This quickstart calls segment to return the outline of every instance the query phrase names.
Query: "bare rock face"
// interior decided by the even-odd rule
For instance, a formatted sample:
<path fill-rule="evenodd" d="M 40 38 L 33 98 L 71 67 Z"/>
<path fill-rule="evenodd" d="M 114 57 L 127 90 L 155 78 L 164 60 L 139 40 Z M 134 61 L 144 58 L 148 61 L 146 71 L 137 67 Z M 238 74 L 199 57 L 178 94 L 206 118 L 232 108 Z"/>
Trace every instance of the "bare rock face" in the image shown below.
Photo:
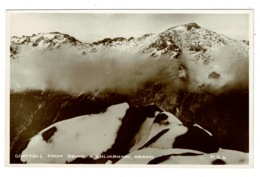
<path fill-rule="evenodd" d="M 184 26 L 186 27 L 188 31 L 194 29 L 192 28 L 197 29 L 198 29 L 201 27 L 195 23 L 190 23 Z"/>
<path fill-rule="evenodd" d="M 208 78 L 211 79 L 218 79 L 222 76 L 216 72 L 213 72 L 209 74 Z"/>

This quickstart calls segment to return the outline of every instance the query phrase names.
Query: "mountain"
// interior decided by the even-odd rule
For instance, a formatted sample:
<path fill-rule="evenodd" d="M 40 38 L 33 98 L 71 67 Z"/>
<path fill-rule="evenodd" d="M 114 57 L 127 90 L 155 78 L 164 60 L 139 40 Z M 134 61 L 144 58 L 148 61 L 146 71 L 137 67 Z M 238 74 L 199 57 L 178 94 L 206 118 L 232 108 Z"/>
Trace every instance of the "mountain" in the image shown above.
<path fill-rule="evenodd" d="M 69 35 L 57 32 L 41 33 L 30 36 L 12 37 L 10 43 L 11 74 L 10 117 L 10 158 L 12 163 L 21 163 L 14 155 L 22 152 L 31 137 L 55 122 L 86 114 L 90 110 L 121 102 L 127 102 L 132 106 L 140 107 L 144 105 L 154 104 L 174 114 L 185 124 L 198 123 L 214 134 L 222 148 L 231 149 L 245 152 L 249 152 L 249 76 L 248 68 L 249 56 L 249 41 L 239 41 L 200 27 L 196 22 L 172 27 L 160 33 L 145 34 L 140 38 L 127 37 L 107 38 L 91 43 L 85 43 Z"/>
<path fill-rule="evenodd" d="M 74 60 L 69 62 L 73 62 L 79 60 L 88 62 L 90 59 L 103 58 L 110 58 L 124 60 L 133 60 L 133 58 L 152 58 L 156 59 L 163 58 L 172 59 L 174 58 L 179 60 L 174 65 L 178 67 L 178 78 L 185 79 L 191 77 L 197 87 L 204 85 L 211 84 L 219 87 L 224 85 L 226 82 L 231 80 L 230 71 L 230 67 L 236 67 L 238 62 L 248 62 L 249 41 L 244 40 L 238 41 L 212 31 L 205 29 L 194 23 L 189 23 L 172 27 L 160 33 L 154 33 L 146 34 L 138 38 L 129 37 L 128 39 L 123 37 L 111 38 L 106 38 L 102 40 L 91 43 L 85 43 L 67 34 L 56 32 L 34 34 L 31 36 L 11 37 L 10 48 L 10 57 L 12 62 L 23 60 L 22 58 L 27 58 L 30 53 L 40 52 L 57 51 L 53 56 L 65 52 L 59 50 L 63 49 L 68 52 L 67 57 L 72 52 L 74 56 L 67 60 Z M 83 92 L 86 90 L 81 90 L 78 92 Z"/>
<path fill-rule="evenodd" d="M 191 23 L 183 25 L 175 26 L 157 34 L 153 33 L 143 35 L 142 37 L 136 38 L 131 37 L 127 39 L 123 37 L 112 38 L 108 38 L 92 43 L 85 43 L 67 34 L 56 32 L 34 34 L 31 36 L 25 36 L 19 37 L 15 36 L 11 37 L 10 53 L 11 59 L 19 58 L 20 49 L 28 47 L 31 50 L 39 49 L 40 50 L 61 48 L 59 47 L 66 45 L 75 47 L 84 55 L 92 55 L 96 53 L 109 52 L 107 51 L 130 52 L 144 54 L 148 56 L 159 57 L 163 55 L 167 55 L 171 58 L 179 58 L 182 53 L 186 53 L 192 55 L 198 59 L 202 59 L 207 63 L 219 49 L 225 46 L 231 46 L 235 54 L 247 57 L 249 42 L 244 40 L 240 41 L 235 40 L 200 27 L 200 26 L 195 23 Z"/>
<path fill-rule="evenodd" d="M 80 47 L 85 47 L 86 45 L 73 37 L 67 34 L 63 34 L 58 32 L 51 32 L 49 33 L 44 33 L 34 34 L 31 36 L 24 36 L 20 37 L 14 36 L 11 38 L 10 51 L 10 55 L 12 59 L 16 58 L 16 56 L 20 53 L 20 49 L 25 47 L 35 49 L 42 49 L 40 50 L 48 49 L 52 50 L 53 49 L 61 47 L 63 45 L 69 44 L 70 45 Z"/>

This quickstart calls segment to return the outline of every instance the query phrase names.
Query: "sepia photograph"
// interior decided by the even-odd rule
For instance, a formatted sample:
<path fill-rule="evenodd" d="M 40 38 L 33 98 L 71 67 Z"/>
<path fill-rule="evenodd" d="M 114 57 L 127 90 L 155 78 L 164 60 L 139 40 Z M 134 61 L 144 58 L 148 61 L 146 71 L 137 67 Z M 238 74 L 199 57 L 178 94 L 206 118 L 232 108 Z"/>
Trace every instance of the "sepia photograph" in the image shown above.
<path fill-rule="evenodd" d="M 171 167 L 176 166 L 206 166 L 251 167 L 253 158 L 252 135 L 252 85 L 253 35 L 253 10 L 6 10 L 7 28 L 7 49 L 9 66 L 8 113 L 7 141 L 8 153 L 6 160 L 9 165 L 62 165 L 66 166 L 85 165 L 136 165 L 134 166 L 151 165 Z"/>

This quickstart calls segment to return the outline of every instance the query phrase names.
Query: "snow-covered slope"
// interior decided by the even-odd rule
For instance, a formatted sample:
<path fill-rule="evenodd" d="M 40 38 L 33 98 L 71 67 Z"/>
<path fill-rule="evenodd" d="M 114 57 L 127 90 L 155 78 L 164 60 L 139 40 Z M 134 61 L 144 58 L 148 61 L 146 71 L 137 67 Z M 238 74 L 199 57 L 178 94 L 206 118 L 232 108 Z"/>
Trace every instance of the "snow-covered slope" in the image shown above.
<path fill-rule="evenodd" d="M 75 117 L 55 123 L 39 132 L 30 139 L 28 145 L 23 151 L 20 157 L 21 161 L 25 163 L 94 163 L 140 164 L 189 164 L 193 165 L 197 164 L 202 165 L 221 164 L 248 164 L 248 153 L 233 150 L 221 149 L 217 141 L 212 133 L 197 124 L 187 127 L 176 117 L 172 114 L 154 105 L 150 105 L 141 107 L 132 107 L 127 103 L 122 103 L 109 106 L 105 111 L 98 114 L 92 114 Z"/>
<path fill-rule="evenodd" d="M 27 163 L 61 163 L 67 161 L 72 161 L 73 159 L 69 158 L 69 154 L 78 155 L 84 155 L 87 157 L 93 154 L 100 154 L 107 149 L 111 147 L 115 139 L 118 128 L 121 124 L 121 120 L 129 106 L 128 104 L 122 102 L 122 104 L 110 106 L 105 113 L 101 114 L 85 115 L 81 116 L 54 124 L 38 133 L 38 136 L 34 136 L 31 140 L 26 149 L 23 153 L 21 160 L 23 161 L 27 161 Z M 32 154 L 36 154 L 40 155 L 45 158 L 39 158 L 35 159 L 27 156 Z M 48 156 L 56 154 L 62 155 L 63 158 L 55 158 Z M 43 136 L 44 132 L 48 132 Z M 53 136 L 50 136 L 52 132 Z M 48 137 L 48 140 L 45 138 Z"/>

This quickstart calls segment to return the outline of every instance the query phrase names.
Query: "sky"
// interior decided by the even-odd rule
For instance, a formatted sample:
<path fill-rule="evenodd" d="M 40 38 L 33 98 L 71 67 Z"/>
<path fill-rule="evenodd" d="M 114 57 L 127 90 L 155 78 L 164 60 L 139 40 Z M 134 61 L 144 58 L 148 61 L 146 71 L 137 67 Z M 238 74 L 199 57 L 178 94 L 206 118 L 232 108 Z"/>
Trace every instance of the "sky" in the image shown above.
<path fill-rule="evenodd" d="M 198 14 L 198 11 L 194 12 L 163 11 L 159 12 L 149 11 L 108 11 L 104 12 L 90 11 L 65 11 L 29 11 L 25 12 L 21 11 L 8 11 L 9 25 L 9 32 L 10 36 L 17 36 L 37 34 L 38 33 L 43 32 L 47 33 L 56 31 L 68 34 L 84 42 L 92 42 L 100 40 L 104 38 L 125 37 L 127 38 L 132 37 L 140 37 L 145 34 L 150 33 L 157 33 L 162 32 L 173 26 L 195 22 L 202 27 L 238 40 L 249 40 L 249 15 L 245 13 L 237 13 L 237 11 L 216 13 L 216 11 L 208 13 Z"/>

